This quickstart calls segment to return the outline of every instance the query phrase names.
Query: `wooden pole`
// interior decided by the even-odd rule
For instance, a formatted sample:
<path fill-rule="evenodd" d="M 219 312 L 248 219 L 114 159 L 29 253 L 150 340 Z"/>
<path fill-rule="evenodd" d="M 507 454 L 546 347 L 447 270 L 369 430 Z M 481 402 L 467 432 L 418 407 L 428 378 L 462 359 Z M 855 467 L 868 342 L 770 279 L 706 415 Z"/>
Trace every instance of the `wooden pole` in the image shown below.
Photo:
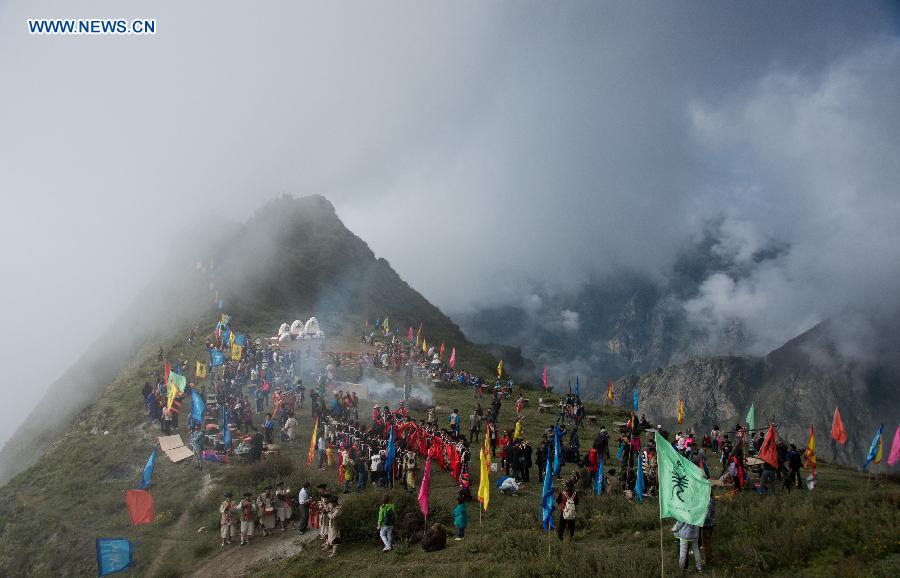
<path fill-rule="evenodd" d="M 665 575 L 664 564 L 663 527 L 663 521 L 661 509 L 661 495 L 659 491 L 657 493 L 658 497 L 658 501 L 660 513 L 660 551 L 661 573 L 661 578 L 664 578 Z M 660 477 L 659 468 L 659 460 L 657 460 L 657 483 L 659 484 Z"/>

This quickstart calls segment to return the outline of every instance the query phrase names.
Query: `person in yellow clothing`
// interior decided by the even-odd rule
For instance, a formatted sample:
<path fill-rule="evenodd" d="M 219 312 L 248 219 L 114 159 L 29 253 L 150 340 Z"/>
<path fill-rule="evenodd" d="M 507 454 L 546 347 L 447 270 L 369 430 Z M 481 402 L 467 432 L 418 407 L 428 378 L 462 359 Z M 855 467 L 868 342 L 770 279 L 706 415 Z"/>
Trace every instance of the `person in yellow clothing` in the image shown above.
<path fill-rule="evenodd" d="M 329 443 L 325 451 L 326 458 L 328 467 L 332 467 L 334 464 L 334 450 L 333 445 Z"/>

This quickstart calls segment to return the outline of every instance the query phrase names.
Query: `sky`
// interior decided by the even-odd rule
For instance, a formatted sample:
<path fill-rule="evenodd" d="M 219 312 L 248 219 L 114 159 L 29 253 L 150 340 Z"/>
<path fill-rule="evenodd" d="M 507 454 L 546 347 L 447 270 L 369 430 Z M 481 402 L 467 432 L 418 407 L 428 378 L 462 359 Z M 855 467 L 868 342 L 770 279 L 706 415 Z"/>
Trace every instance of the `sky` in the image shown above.
<path fill-rule="evenodd" d="M 680 247 L 696 238 L 711 220 L 721 223 L 719 250 L 749 265 L 747 276 L 712 275 L 684 307 L 697 322 L 714 327 L 736 317 L 748 323 L 764 343 L 776 344 L 813 322 L 860 304 L 896 312 L 900 261 L 900 18 L 895 4 L 872 2 L 340 2 L 157 2 L 147 6 L 116 2 L 0 1 L 0 266 L 3 270 L 0 393 L 17 392 L 17 404 L 0 404 L 0 444 L 6 439 L 43 393 L 146 284 L 185 226 L 206 218 L 246 219 L 258 205 L 282 193 L 327 195 L 341 218 L 412 285 L 448 313 L 523 300 L 529 282 L 574 289 L 591 275 L 624 268 L 664 279 Z M 158 31 L 152 36 L 36 36 L 28 34 L 28 18 L 138 18 L 156 18 Z M 760 265 L 752 259 L 757 250 L 775 245 L 789 249 Z M 53 356 L 35 357 L 35 345 L 53 348 Z"/>

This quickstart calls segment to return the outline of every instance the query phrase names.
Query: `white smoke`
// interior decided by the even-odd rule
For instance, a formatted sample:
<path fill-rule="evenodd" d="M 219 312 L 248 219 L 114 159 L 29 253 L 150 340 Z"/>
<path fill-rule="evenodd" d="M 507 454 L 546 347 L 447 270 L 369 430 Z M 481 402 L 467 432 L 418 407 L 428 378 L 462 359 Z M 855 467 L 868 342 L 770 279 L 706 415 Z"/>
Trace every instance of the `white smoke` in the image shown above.
<path fill-rule="evenodd" d="M 367 377 L 362 380 L 362 384 L 367 386 L 370 400 L 376 403 L 382 403 L 387 402 L 393 406 L 404 398 L 404 391 L 403 386 L 387 381 L 380 381 L 371 377 Z M 429 388 L 417 384 L 412 387 L 411 394 L 411 398 L 420 400 L 424 404 L 429 405 L 433 402 L 433 397 Z"/>

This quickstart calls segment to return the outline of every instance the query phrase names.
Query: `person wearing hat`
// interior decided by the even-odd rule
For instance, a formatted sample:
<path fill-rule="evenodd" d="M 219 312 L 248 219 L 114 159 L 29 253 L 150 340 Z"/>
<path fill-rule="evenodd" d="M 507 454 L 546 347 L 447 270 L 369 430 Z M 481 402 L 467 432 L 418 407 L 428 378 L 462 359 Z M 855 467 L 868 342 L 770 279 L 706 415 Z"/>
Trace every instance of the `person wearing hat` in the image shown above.
<path fill-rule="evenodd" d="M 264 536 L 268 536 L 270 530 L 273 530 L 276 524 L 275 497 L 271 486 L 267 486 L 265 491 L 257 497 L 257 504 L 259 520 Z"/>
<path fill-rule="evenodd" d="M 326 501 L 326 506 L 325 510 L 328 523 L 327 536 L 322 548 L 324 550 L 331 548 L 331 552 L 329 557 L 335 557 L 338 544 L 340 540 L 340 517 L 342 514 L 342 508 L 338 500 L 338 495 L 330 495 Z"/>
<path fill-rule="evenodd" d="M 256 505 L 252 498 L 251 492 L 244 492 L 243 499 L 240 504 L 240 528 L 241 546 L 249 542 L 254 533 L 255 527 L 256 509 Z"/>
<path fill-rule="evenodd" d="M 290 489 L 285 487 L 285 483 L 282 481 L 277 484 L 278 488 L 275 493 L 277 522 L 281 525 L 283 533 L 285 532 L 289 523 L 293 513 L 292 508 L 292 497 Z"/>
<path fill-rule="evenodd" d="M 219 547 L 223 547 L 227 544 L 231 544 L 231 539 L 235 534 L 235 523 L 237 518 L 236 511 L 237 509 L 232 499 L 233 495 L 230 491 L 224 494 L 225 501 L 220 506 L 219 510 L 221 515 L 220 524 L 221 543 Z"/>

